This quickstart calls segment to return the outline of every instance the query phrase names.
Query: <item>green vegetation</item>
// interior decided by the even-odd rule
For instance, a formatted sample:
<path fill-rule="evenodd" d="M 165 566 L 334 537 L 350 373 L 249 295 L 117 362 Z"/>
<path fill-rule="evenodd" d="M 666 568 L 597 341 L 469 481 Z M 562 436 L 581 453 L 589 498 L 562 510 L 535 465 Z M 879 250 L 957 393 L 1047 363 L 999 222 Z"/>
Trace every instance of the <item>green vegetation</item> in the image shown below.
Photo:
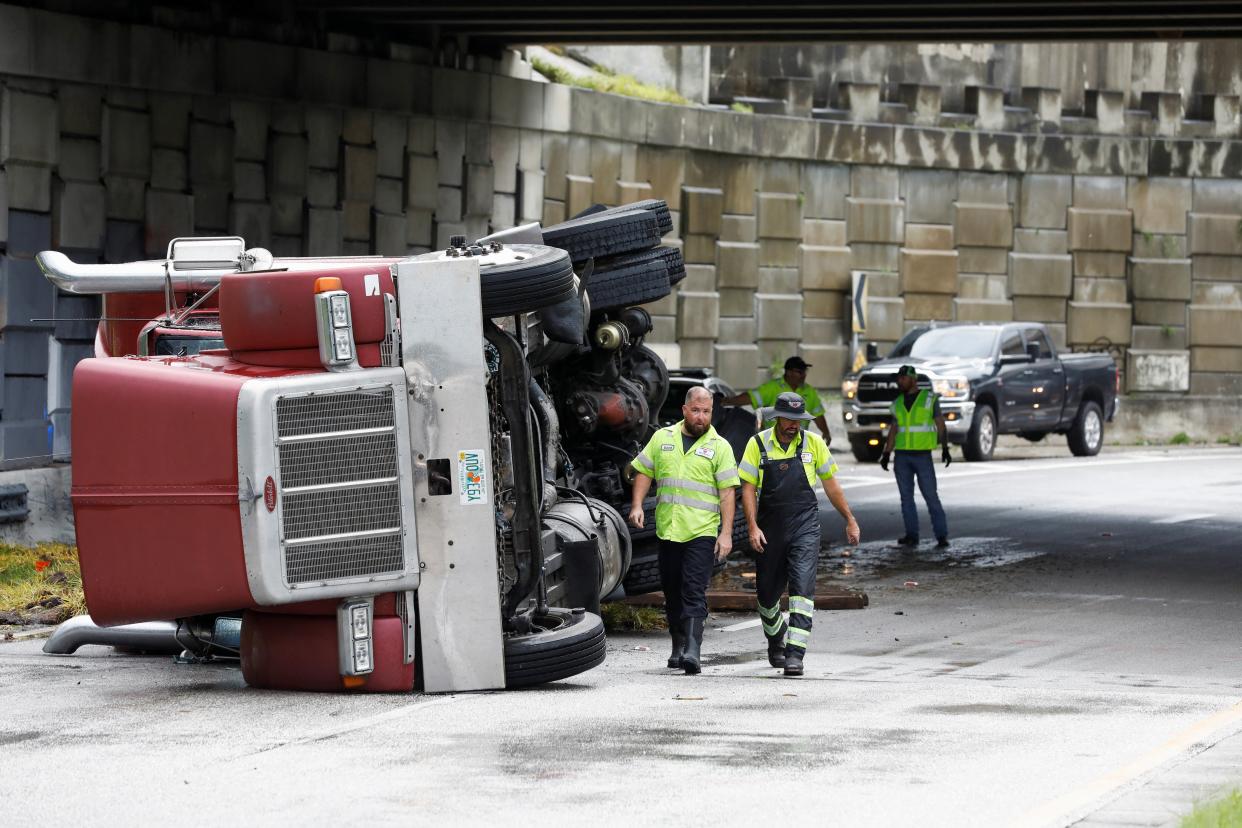
<path fill-rule="evenodd" d="M 604 69 L 597 69 L 598 75 L 582 76 L 576 75 L 539 58 L 532 58 L 531 62 L 536 71 L 554 82 L 634 98 L 663 103 L 680 104 L 684 105 L 690 102 L 673 90 L 641 82 L 629 75 L 616 74 Z"/>
<path fill-rule="evenodd" d="M 1242 828 L 1242 790 L 1234 789 L 1217 799 L 1196 805 L 1190 814 L 1184 817 L 1180 824 L 1182 828 Z"/>
<path fill-rule="evenodd" d="M 54 624 L 86 611 L 76 548 L 68 545 L 44 543 L 32 549 L 4 544 L 0 544 L 0 623 L 39 624 Z"/>
<path fill-rule="evenodd" d="M 1187 445 L 1191 443 L 1191 439 L 1186 432 L 1177 432 L 1169 441 L 1169 445 Z"/>
<path fill-rule="evenodd" d="M 1242 445 L 1242 433 L 1238 433 L 1231 435 L 1221 435 L 1216 438 L 1216 443 L 1230 445 Z"/>
<path fill-rule="evenodd" d="M 618 602 L 601 604 L 601 614 L 607 631 L 614 632 L 663 630 L 667 627 L 666 619 L 663 611 L 654 607 L 637 606 Z"/>
<path fill-rule="evenodd" d="M 736 112 L 746 114 L 754 114 L 754 106 L 744 103 L 736 101 L 730 104 L 730 109 Z"/>

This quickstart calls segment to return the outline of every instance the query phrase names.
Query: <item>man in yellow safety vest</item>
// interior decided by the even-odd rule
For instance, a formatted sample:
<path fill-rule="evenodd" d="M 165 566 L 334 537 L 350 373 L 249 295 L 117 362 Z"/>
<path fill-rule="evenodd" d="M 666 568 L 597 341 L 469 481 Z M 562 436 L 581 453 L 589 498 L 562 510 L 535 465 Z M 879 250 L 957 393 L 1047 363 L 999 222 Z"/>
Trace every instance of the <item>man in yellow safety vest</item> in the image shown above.
<path fill-rule="evenodd" d="M 898 370 L 897 381 L 899 394 L 892 404 L 893 421 L 880 462 L 882 468 L 887 472 L 891 455 L 896 451 L 894 471 L 899 491 L 905 534 L 896 542 L 901 547 L 917 547 L 919 540 L 919 522 L 914 497 L 914 489 L 916 480 L 927 506 L 938 548 L 949 547 L 947 520 L 937 492 L 937 484 L 932 453 L 939 445 L 942 449 L 941 457 L 946 468 L 952 462 L 947 438 L 945 421 L 939 410 L 938 397 L 928 390 L 918 388 L 918 373 L 913 365 L 904 365 Z"/>
<path fill-rule="evenodd" d="M 749 441 L 739 465 L 743 504 L 751 546 L 756 552 L 758 610 L 768 646 L 768 662 L 774 667 L 783 667 L 785 676 L 802 676 L 813 620 L 816 571 L 821 545 L 819 506 L 814 487 L 818 480 L 831 504 L 846 521 L 846 542 L 857 545 L 860 531 L 835 475 L 838 469 L 824 440 L 800 427 L 811 418 L 804 399 L 794 392 L 784 392 L 774 402 L 775 426 L 759 433 Z M 781 615 L 781 594 L 789 587 L 789 623 Z"/>
<path fill-rule="evenodd" d="M 686 674 L 699 674 L 704 625 L 707 615 L 706 589 L 715 558 L 724 559 L 731 552 L 736 487 L 740 484 L 731 445 L 711 427 L 713 396 L 704 386 L 694 386 L 688 390 L 682 410 L 684 419 L 677 424 L 658 430 L 631 464 L 635 472 L 629 521 L 635 528 L 643 528 L 645 520 L 643 502 L 654 480 L 657 486 L 656 529 L 659 542 L 659 568 L 672 644 L 668 667 L 684 669 Z"/>

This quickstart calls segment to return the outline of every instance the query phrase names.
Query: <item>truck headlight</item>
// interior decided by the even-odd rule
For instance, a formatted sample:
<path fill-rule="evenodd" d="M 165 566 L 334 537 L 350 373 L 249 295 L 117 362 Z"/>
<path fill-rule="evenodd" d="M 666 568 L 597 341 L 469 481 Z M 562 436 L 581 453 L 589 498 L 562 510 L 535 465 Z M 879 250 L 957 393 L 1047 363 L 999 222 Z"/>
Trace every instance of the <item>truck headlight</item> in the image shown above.
<path fill-rule="evenodd" d="M 858 383 L 858 379 L 845 379 L 842 383 L 842 396 L 848 400 L 853 399 L 857 396 Z"/>
<path fill-rule="evenodd" d="M 932 381 L 933 392 L 945 399 L 964 399 L 970 395 L 969 381 L 963 377 L 949 377 Z"/>

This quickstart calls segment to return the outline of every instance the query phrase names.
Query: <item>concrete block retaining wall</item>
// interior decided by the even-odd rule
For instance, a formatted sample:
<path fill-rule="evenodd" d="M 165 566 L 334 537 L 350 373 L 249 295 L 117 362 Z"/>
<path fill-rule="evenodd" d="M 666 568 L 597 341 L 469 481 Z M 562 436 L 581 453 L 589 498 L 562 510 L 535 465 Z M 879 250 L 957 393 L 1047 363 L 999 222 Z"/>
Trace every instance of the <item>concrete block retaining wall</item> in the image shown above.
<path fill-rule="evenodd" d="M 452 234 L 476 236 L 524 221 L 555 223 L 593 204 L 657 197 L 668 201 L 690 274 L 673 296 L 652 306 L 656 327 L 651 339 L 681 365 L 710 365 L 738 386 L 748 387 L 792 352 L 814 363 L 813 381 L 831 391 L 849 362 L 847 300 L 851 270 L 871 274 L 870 338 L 886 347 L 913 325 L 947 319 L 1044 321 L 1061 347 L 1114 351 L 1134 392 L 1237 395 L 1242 387 L 1242 145 L 1236 138 L 1237 107 L 1222 98 L 1210 122 L 1184 118 L 1167 94 L 1136 115 L 1121 96 L 1098 90 L 1075 115 L 1059 111 L 1057 90 L 1044 84 L 1005 99 L 1000 89 L 947 90 L 933 84 L 904 85 L 889 102 L 885 87 L 859 81 L 843 92 L 844 108 L 812 119 L 659 104 L 495 74 L 483 58 L 474 72 L 358 55 L 178 34 L 149 27 L 104 24 L 90 59 L 54 47 L 81 19 L 0 5 L 0 30 L 35 46 L 0 52 L 0 333 L 3 385 L 0 458 L 45 457 L 68 450 L 66 377 L 90 344 L 94 301 L 57 295 L 32 265 L 35 251 L 56 245 L 79 261 L 120 261 L 161 254 L 172 235 L 235 232 L 282 255 L 418 253 L 445 244 Z M 941 98 L 960 94 L 966 112 L 942 112 Z M 139 63 L 126 58 L 131 48 L 150 57 Z"/>

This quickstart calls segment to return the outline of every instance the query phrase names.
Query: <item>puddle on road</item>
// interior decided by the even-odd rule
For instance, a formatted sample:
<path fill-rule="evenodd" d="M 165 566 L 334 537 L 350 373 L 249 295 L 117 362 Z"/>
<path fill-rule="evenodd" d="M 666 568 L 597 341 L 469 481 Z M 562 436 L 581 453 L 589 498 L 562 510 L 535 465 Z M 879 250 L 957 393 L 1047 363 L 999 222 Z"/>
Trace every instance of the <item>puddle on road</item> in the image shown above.
<path fill-rule="evenodd" d="M 891 540 L 866 542 L 852 548 L 834 543 L 821 550 L 817 571 L 818 586 L 837 588 L 870 579 L 886 577 L 903 572 L 943 571 L 967 568 L 991 569 L 1008 566 L 1044 555 L 1044 551 L 1021 548 L 1019 542 L 1009 538 L 985 537 L 953 538 L 951 547 L 946 550 L 936 549 L 933 543 L 925 542 L 914 550 L 895 547 Z M 731 562 L 728 568 L 713 579 L 712 588 L 755 590 L 755 566 L 752 559 Z"/>

